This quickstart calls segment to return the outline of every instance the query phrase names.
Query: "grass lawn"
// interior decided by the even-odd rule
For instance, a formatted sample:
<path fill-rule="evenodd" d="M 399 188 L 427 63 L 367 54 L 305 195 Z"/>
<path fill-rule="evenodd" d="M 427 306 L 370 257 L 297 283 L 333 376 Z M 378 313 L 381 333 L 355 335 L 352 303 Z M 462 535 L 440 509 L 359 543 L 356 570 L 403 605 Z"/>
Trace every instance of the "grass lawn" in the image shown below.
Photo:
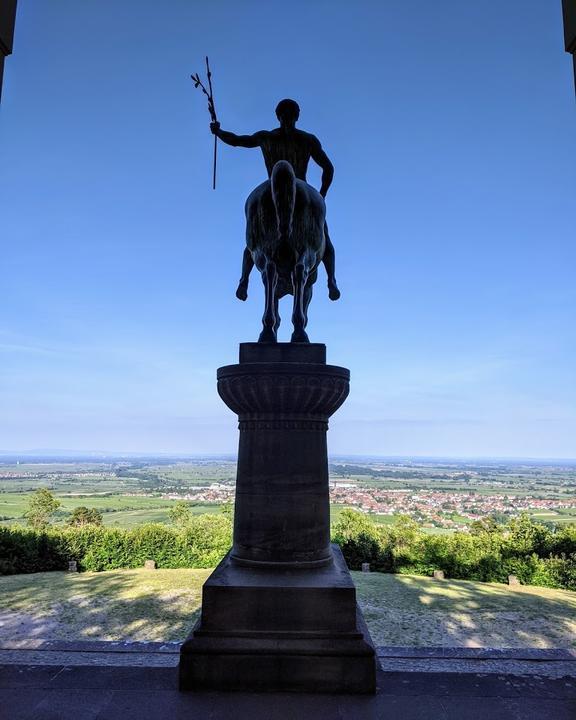
<path fill-rule="evenodd" d="M 512 589 L 507 586 L 466 581 L 436 581 L 430 578 L 354 572 L 353 577 L 358 589 L 358 598 L 376 645 L 418 646 L 519 647 L 576 647 L 576 593 L 532 587 Z M 211 570 L 126 570 L 97 573 L 70 574 L 58 572 L 0 577 L 0 639 L 17 638 L 131 640 L 178 640 L 184 638 L 198 617 L 201 600 L 201 587 Z"/>
<path fill-rule="evenodd" d="M 96 573 L 69 574 L 61 572 L 41 573 L 0 577 L 0 638 L 32 637 L 45 639 L 158 640 L 175 640 L 185 637 L 196 620 L 201 602 L 201 587 L 211 570 L 125 570 Z"/>
<path fill-rule="evenodd" d="M 505 647 L 576 648 L 576 592 L 529 586 L 510 587 L 506 585 L 458 580 L 439 581 L 419 576 L 352 573 L 358 589 L 359 601 L 376 644 L 460 647 Z"/>

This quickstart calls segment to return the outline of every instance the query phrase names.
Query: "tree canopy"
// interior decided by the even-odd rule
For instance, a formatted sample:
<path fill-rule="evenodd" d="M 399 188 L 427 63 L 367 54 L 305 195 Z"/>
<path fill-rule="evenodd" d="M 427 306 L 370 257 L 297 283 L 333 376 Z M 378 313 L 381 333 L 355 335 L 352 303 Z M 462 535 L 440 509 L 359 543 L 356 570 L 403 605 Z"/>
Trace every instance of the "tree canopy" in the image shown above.
<path fill-rule="evenodd" d="M 74 509 L 68 522 L 69 525 L 77 527 L 81 527 L 87 525 L 92 525 L 101 526 L 103 522 L 102 514 L 95 508 L 90 508 L 83 506 L 79 506 Z"/>
<path fill-rule="evenodd" d="M 29 525 L 35 528 L 40 529 L 48 525 L 51 517 L 61 505 L 60 501 L 56 499 L 51 491 L 46 488 L 39 488 L 32 496 L 29 502 L 28 509 L 25 515 Z"/>

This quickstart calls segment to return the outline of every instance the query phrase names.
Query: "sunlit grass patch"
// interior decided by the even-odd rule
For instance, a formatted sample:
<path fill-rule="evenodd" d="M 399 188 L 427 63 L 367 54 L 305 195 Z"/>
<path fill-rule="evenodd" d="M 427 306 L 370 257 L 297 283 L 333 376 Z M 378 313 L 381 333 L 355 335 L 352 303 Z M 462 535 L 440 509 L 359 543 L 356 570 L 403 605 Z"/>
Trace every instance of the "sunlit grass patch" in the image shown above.
<path fill-rule="evenodd" d="M 468 581 L 438 580 L 424 577 L 353 572 L 358 598 L 376 645 L 421 646 L 518 647 L 576 647 L 576 593 L 539 587 L 517 587 Z M 31 637 L 50 639 L 152 640 L 163 641 L 183 639 L 191 629 L 200 611 L 202 586 L 211 571 L 186 569 L 148 571 L 141 569 L 79 574 L 56 572 L 0 577 L 0 638 Z"/>

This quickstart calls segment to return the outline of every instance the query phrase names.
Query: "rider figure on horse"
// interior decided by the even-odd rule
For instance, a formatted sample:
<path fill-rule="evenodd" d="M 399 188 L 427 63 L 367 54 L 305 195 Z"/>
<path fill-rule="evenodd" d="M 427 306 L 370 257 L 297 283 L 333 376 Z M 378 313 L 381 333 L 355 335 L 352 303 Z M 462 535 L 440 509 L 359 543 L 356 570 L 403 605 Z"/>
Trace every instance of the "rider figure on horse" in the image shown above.
<path fill-rule="evenodd" d="M 276 163 L 281 160 L 289 162 L 299 180 L 306 182 L 306 172 L 311 157 L 322 170 L 320 194 L 325 197 L 333 178 L 334 168 L 318 140 L 314 135 L 295 128 L 301 110 L 294 100 L 284 99 L 279 102 L 276 108 L 276 114 L 281 126 L 271 131 L 260 131 L 250 135 L 238 135 L 220 129 L 220 124 L 216 122 L 210 124 L 211 132 L 228 145 L 250 148 L 261 147 L 269 178 Z M 328 228 L 324 224 L 325 249 L 322 261 L 327 272 L 329 296 L 331 300 L 337 300 L 340 296 L 335 277 L 335 252 L 328 233 Z M 237 297 L 242 300 L 246 299 L 250 272 L 255 265 L 250 250 L 246 248 L 243 255 L 242 274 L 236 293 Z"/>

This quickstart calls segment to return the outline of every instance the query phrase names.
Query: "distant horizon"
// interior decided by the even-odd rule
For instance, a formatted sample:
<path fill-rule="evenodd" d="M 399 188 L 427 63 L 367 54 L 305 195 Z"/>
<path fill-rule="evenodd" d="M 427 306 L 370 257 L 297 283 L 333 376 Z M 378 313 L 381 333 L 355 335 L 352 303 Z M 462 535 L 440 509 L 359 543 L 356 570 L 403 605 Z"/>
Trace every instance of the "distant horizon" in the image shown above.
<path fill-rule="evenodd" d="M 217 459 L 236 460 L 236 453 L 228 452 L 215 453 L 211 452 L 202 453 L 178 452 L 145 452 L 90 450 L 59 450 L 39 449 L 23 451 L 8 451 L 0 450 L 0 460 L 22 458 L 73 460 L 86 460 L 128 458 L 139 459 L 198 459 Z M 400 461 L 456 461 L 467 462 L 478 461 L 494 463 L 507 462 L 522 464 L 576 464 L 576 458 L 550 457 L 539 457 L 472 455 L 420 455 L 365 453 L 335 453 L 329 455 L 329 460 L 340 459 L 362 459 Z"/>

